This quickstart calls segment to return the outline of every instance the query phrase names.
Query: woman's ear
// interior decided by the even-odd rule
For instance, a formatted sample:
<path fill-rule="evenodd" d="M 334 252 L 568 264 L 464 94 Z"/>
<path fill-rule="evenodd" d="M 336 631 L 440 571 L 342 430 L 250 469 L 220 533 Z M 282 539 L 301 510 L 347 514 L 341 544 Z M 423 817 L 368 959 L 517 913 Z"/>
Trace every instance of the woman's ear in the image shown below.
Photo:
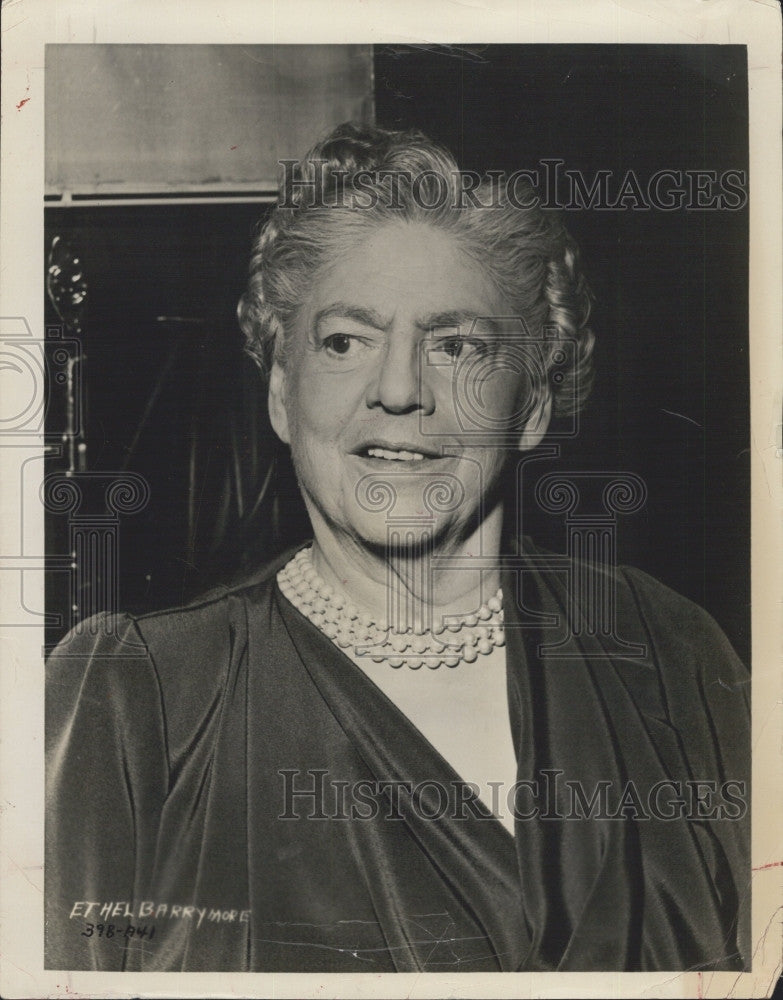
<path fill-rule="evenodd" d="M 278 361 L 274 361 L 272 367 L 269 380 L 268 401 L 268 411 L 273 429 L 283 443 L 290 444 L 290 437 L 287 411 L 286 406 L 286 380 L 285 373 Z"/>
<path fill-rule="evenodd" d="M 547 432 L 552 414 L 552 395 L 548 388 L 541 392 L 539 400 L 529 418 L 520 436 L 518 448 L 522 451 L 530 450 L 539 444 Z"/>

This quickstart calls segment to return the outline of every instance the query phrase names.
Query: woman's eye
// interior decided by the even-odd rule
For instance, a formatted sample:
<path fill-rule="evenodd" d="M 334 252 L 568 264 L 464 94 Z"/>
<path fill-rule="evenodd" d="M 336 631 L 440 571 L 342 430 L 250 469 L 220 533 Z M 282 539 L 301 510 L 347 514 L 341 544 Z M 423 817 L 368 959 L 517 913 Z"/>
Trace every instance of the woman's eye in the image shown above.
<path fill-rule="evenodd" d="M 452 358 L 458 358 L 462 353 L 464 346 L 464 341 L 460 338 L 453 338 L 442 343 L 439 348 Z"/>
<path fill-rule="evenodd" d="M 350 351 L 354 338 L 344 334 L 333 334 L 324 339 L 323 343 L 323 347 L 328 351 L 335 355 L 342 356 L 346 355 Z"/>
<path fill-rule="evenodd" d="M 330 359 L 342 363 L 360 363 L 368 357 L 375 343 L 369 336 L 365 335 L 342 333 L 334 333 L 322 337 L 317 347 L 326 359 Z"/>
<path fill-rule="evenodd" d="M 430 354 L 435 353 L 443 354 L 449 361 L 455 361 L 460 358 L 467 357 L 477 353 L 481 353 L 485 350 L 485 346 L 480 342 L 470 340 L 460 337 L 453 337 L 441 341 L 433 348 L 430 350 Z"/>

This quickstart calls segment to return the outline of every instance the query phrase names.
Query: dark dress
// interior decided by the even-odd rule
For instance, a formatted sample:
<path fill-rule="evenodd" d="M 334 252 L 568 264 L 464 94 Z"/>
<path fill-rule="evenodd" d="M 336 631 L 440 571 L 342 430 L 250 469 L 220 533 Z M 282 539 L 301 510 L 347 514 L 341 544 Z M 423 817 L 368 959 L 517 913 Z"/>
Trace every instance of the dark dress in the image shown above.
<path fill-rule="evenodd" d="M 528 543 L 524 608 L 514 607 L 515 580 L 505 577 L 510 719 L 523 789 L 515 838 L 479 803 L 471 803 L 453 769 L 361 670 L 282 597 L 274 580 L 278 562 L 252 583 L 219 592 L 189 607 L 137 617 L 103 618 L 71 633 L 49 659 L 47 687 L 46 968 L 115 970 L 324 972 L 743 969 L 749 967 L 750 876 L 747 815 L 749 760 L 748 675 L 709 615 L 637 570 L 618 570 L 610 582 L 616 593 L 616 636 L 641 646 L 645 655 L 618 655 L 612 638 L 575 625 L 562 575 L 547 570 Z M 451 790 L 447 808 L 434 797 L 434 783 Z"/>

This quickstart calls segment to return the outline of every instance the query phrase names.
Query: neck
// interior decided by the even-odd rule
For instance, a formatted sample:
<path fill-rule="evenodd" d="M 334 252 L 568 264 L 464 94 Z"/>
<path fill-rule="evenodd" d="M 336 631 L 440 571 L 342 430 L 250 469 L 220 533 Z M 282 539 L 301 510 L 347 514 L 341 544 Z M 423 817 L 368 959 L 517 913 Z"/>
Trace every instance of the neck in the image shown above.
<path fill-rule="evenodd" d="M 443 557 L 497 557 L 500 551 L 503 514 L 502 505 L 498 503 L 489 514 L 467 537 L 432 546 L 424 540 L 418 546 L 415 540 L 403 548 L 388 550 L 370 548 L 355 537 L 336 531 L 319 517 L 311 514 L 314 531 L 312 559 L 315 568 L 327 583 L 344 594 L 359 608 L 368 612 L 377 620 L 414 626 L 443 615 L 470 614 L 498 591 L 500 583 L 499 565 L 479 570 L 461 568 L 433 567 L 433 561 Z"/>

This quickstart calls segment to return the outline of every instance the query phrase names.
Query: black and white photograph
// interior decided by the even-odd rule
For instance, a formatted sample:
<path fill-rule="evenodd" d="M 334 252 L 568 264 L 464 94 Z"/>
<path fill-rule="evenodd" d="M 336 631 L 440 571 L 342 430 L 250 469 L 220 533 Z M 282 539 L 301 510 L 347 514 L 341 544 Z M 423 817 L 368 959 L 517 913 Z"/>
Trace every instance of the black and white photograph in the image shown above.
<path fill-rule="evenodd" d="M 209 996 L 546 996 L 566 972 L 577 996 L 602 974 L 638 973 L 646 996 L 769 996 L 779 972 L 779 839 L 768 806 L 779 784 L 780 761 L 759 765 L 779 726 L 779 523 L 768 517 L 781 491 L 768 462 L 780 446 L 769 423 L 774 329 L 758 318 L 762 300 L 779 317 L 779 238 L 758 224 L 758 192 L 771 188 L 758 164 L 757 59 L 741 32 L 672 38 L 485 33 L 463 38 L 410 33 L 242 38 L 46 38 L 43 53 L 42 178 L 34 247 L 38 311 L 29 318 L 2 305 L 4 366 L 42 391 L 40 405 L 16 406 L 3 446 L 18 496 L 4 506 L 14 576 L 3 635 L 35 634 L 40 664 L 35 754 L 40 754 L 38 961 L 50 995 L 99 995 L 91 981 L 149 996 L 157 973 L 211 973 Z M 166 978 L 172 996 L 202 996 L 193 977 Z M 780 137 L 769 130 L 771 162 L 779 165 Z"/>

